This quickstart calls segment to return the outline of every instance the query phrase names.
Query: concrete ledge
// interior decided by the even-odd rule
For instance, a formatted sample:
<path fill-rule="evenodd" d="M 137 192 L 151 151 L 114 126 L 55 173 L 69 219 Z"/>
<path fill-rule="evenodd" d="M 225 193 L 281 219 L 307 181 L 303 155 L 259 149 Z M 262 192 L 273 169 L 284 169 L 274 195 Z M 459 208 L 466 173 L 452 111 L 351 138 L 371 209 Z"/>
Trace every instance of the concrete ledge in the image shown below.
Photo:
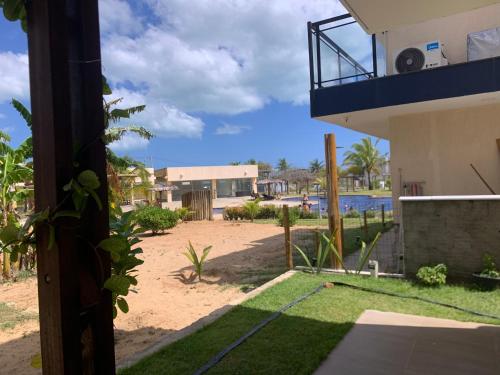
<path fill-rule="evenodd" d="M 403 202 L 412 201 L 476 201 L 485 201 L 500 200 L 500 195 L 451 195 L 447 196 L 410 196 L 400 197 L 399 200 Z"/>
<path fill-rule="evenodd" d="M 162 349 L 166 346 L 187 336 L 210 324 L 228 312 L 236 306 L 256 296 L 267 289 L 293 276 L 298 271 L 290 270 L 271 280 L 250 292 L 232 301 L 228 304 L 216 310 L 207 316 L 202 318 L 188 326 L 180 330 L 165 336 L 149 347 L 144 350 L 134 354 L 117 363 L 117 369 L 121 369 L 130 367 L 145 358 L 152 355 Z"/>

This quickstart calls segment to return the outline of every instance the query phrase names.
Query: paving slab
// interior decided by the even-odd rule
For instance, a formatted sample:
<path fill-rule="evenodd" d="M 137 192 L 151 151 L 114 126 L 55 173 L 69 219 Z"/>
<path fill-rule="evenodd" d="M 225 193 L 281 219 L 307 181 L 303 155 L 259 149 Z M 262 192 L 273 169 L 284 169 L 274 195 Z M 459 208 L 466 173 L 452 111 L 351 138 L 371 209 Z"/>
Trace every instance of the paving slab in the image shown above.
<path fill-rule="evenodd" d="M 433 375 L 500 375 L 500 326 L 464 322 L 388 312 L 367 310 L 360 317 L 353 328 L 329 355 L 316 371 L 315 375 L 333 374 L 338 375 L 383 375 L 414 375 L 418 374 Z"/>

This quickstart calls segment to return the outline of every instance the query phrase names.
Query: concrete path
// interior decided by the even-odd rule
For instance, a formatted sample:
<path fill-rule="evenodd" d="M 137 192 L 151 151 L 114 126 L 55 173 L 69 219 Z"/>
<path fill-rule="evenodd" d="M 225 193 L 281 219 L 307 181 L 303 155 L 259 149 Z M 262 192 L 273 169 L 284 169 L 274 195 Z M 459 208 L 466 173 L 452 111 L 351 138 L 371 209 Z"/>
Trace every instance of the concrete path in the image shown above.
<path fill-rule="evenodd" d="M 394 313 L 367 310 L 360 317 L 353 328 L 330 354 L 317 370 L 314 375 L 334 374 L 339 375 L 393 375 L 434 375 L 500 375 L 500 327 L 488 325 Z"/>

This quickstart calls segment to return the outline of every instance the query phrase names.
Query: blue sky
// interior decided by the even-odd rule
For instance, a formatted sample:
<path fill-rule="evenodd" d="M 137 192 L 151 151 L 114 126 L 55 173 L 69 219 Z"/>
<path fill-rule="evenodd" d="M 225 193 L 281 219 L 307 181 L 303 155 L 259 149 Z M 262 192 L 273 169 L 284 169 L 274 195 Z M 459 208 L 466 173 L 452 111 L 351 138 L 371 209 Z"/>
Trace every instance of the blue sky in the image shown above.
<path fill-rule="evenodd" d="M 103 64 L 104 72 L 112 84 L 115 97 L 125 97 L 124 105 L 147 104 L 147 111 L 129 121 L 150 129 L 157 136 L 149 142 L 130 137 L 112 147 L 118 154 L 130 156 L 158 167 L 170 166 L 227 164 L 232 161 L 244 161 L 252 158 L 276 164 L 278 158 L 284 157 L 295 167 L 306 167 L 311 159 L 324 159 L 323 134 L 334 131 L 338 144 L 347 148 L 365 135 L 310 119 L 309 115 L 306 22 L 341 14 L 345 11 L 333 0 L 249 0 L 245 1 L 219 0 L 146 0 L 129 3 L 124 0 L 100 0 Z M 12 135 L 14 145 L 23 140 L 29 131 L 7 102 L 14 96 L 29 105 L 29 92 L 26 37 L 18 25 L 0 19 L 0 128 Z M 388 143 L 383 141 L 380 148 L 383 153 L 388 152 Z M 341 160 L 344 150 L 339 150 L 338 155 Z"/>

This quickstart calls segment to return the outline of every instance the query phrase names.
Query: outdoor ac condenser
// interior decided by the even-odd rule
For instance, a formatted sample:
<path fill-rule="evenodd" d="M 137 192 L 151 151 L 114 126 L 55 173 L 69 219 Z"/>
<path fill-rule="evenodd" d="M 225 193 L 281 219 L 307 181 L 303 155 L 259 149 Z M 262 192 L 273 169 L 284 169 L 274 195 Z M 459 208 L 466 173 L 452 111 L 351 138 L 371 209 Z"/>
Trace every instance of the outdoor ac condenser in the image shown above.
<path fill-rule="evenodd" d="M 439 40 L 433 41 L 412 46 L 395 51 L 394 56 L 394 73 L 403 73 L 423 70 L 437 67 L 447 65 L 448 63 L 447 59 L 444 53 L 443 46 Z"/>

